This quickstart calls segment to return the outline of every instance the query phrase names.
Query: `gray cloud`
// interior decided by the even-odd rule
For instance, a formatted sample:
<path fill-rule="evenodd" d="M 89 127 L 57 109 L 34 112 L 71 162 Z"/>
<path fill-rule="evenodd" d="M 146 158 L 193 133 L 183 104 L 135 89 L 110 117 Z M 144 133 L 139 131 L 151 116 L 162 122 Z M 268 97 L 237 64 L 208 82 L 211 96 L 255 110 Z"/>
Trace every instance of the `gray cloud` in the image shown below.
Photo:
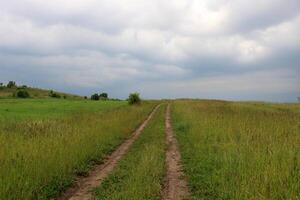
<path fill-rule="evenodd" d="M 87 95 L 95 91 L 104 90 L 115 96 L 124 98 L 130 91 L 140 91 L 144 97 L 151 98 L 177 97 L 203 97 L 235 99 L 252 99 L 282 101 L 293 101 L 300 92 L 299 82 L 300 68 L 300 4 L 298 0 L 266 0 L 259 2 L 219 0 L 214 1 L 178 0 L 173 1 L 161 0 L 148 1 L 134 0 L 56 0 L 45 2 L 34 0 L 13 0 L 0 2 L 0 81 L 15 80 L 22 83 Z"/>

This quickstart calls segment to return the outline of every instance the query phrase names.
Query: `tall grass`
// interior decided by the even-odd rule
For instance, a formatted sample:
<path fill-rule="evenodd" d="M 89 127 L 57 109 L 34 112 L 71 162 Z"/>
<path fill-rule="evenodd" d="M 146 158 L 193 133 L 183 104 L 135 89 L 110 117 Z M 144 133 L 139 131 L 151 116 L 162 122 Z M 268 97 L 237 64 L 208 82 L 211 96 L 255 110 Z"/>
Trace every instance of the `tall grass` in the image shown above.
<path fill-rule="evenodd" d="M 295 112 L 286 105 L 266 105 L 266 108 L 261 104 L 257 106 L 244 103 L 234 103 L 218 101 L 176 101 L 173 106 L 173 119 L 176 135 L 179 141 L 185 171 L 188 176 L 190 186 L 194 199 L 300 199 L 300 112 Z"/>
<path fill-rule="evenodd" d="M 36 199 L 47 199 L 55 195 L 72 183 L 74 175 L 84 175 L 87 171 L 92 163 L 101 162 L 102 158 L 116 147 L 123 140 L 131 135 L 132 132 L 146 117 L 154 107 L 154 103 L 146 103 L 139 106 L 125 106 L 105 112 L 97 113 L 91 113 L 85 112 L 68 116 L 63 118 L 48 120 L 27 120 L 5 126 L 0 129 L 0 199 L 10 200 L 11 199 L 19 200 Z"/>
<path fill-rule="evenodd" d="M 162 106 L 150 122 L 138 139 L 133 145 L 130 150 L 120 162 L 113 172 L 102 184 L 96 191 L 96 195 L 95 199 L 104 200 L 104 199 L 111 200 L 137 200 L 160 199 L 160 194 L 162 182 L 162 178 L 165 170 L 165 145 L 164 116 L 165 106 Z"/>

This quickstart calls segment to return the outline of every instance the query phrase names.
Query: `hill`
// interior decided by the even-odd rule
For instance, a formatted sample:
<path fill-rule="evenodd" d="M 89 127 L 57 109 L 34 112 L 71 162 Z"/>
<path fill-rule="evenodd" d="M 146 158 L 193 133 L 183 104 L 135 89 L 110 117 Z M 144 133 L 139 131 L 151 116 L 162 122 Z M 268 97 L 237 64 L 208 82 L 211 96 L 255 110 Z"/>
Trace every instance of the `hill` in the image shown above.
<path fill-rule="evenodd" d="M 57 98 L 76 99 L 83 99 L 83 97 L 81 96 L 67 93 L 59 92 L 51 90 L 36 88 L 25 86 L 14 86 L 10 87 L 4 86 L 0 86 L 0 99 L 7 98 L 16 98 L 16 95 L 19 90 L 24 90 L 28 92 L 30 96 L 30 98 Z"/>

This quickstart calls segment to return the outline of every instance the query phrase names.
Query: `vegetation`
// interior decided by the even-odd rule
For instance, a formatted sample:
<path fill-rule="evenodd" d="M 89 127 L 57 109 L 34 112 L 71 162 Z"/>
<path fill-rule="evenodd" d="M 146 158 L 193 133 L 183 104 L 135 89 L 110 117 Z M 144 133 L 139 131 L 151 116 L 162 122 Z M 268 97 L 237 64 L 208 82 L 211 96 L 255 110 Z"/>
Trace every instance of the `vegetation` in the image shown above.
<path fill-rule="evenodd" d="M 102 183 L 101 187 L 96 190 L 96 199 L 118 200 L 116 199 L 129 200 L 154 199 L 160 199 L 160 194 L 163 176 L 165 169 L 165 153 L 164 151 L 166 147 L 165 143 L 164 120 L 164 111 L 165 105 L 159 109 L 159 110 L 153 117 L 144 131 L 138 139 L 133 145 L 130 150 L 119 163 L 117 167 L 111 175 Z"/>
<path fill-rule="evenodd" d="M 71 184 L 73 179 L 76 174 L 85 174 L 91 165 L 96 162 L 101 162 L 105 155 L 111 151 L 126 138 L 129 137 L 132 132 L 154 107 L 154 103 L 145 103 L 138 107 L 123 106 L 116 109 L 109 109 L 109 111 L 98 109 L 97 112 L 83 112 L 65 115 L 64 117 L 50 119 L 47 115 L 51 113 L 51 109 L 45 108 L 53 102 L 64 102 L 64 100 L 57 101 L 49 101 L 47 105 L 41 100 L 40 105 L 32 108 L 23 105 L 18 107 L 20 101 L 14 100 L 9 100 L 15 103 L 10 104 L 9 110 L 15 110 L 15 115 L 28 112 L 30 117 L 32 112 L 39 112 L 39 106 L 45 109 L 44 111 L 45 119 L 23 117 L 23 120 L 6 120 L 0 126 L 0 178 L 1 182 L 0 187 L 0 199 L 47 199 L 57 194 L 63 189 Z M 121 102 L 109 102 L 107 101 L 102 104 L 113 106 Z M 39 101 L 27 100 L 24 103 L 31 103 L 35 104 Z M 80 105 L 89 103 L 86 101 L 78 101 Z M 68 104 L 72 102 L 65 100 Z M 23 109 L 21 112 L 16 109 Z M 77 104 L 77 100 L 73 102 Z"/>
<path fill-rule="evenodd" d="M 17 90 L 16 95 L 16 97 L 21 98 L 28 98 L 31 96 L 29 94 L 26 90 L 22 89 L 21 90 Z"/>
<path fill-rule="evenodd" d="M 96 94 L 91 95 L 91 100 L 96 100 L 94 101 L 103 100 L 108 100 L 108 94 L 107 93 L 103 93 L 99 94 L 95 93 Z"/>
<path fill-rule="evenodd" d="M 141 101 L 138 93 L 129 94 L 128 104 L 142 104 L 138 106 L 128 106 L 127 101 L 111 100 L 106 93 L 96 94 L 101 101 L 89 101 L 84 98 L 67 94 L 21 86 L 10 83 L 12 88 L 2 85 L 0 94 L 12 93 L 21 98 L 32 97 L 28 99 L 1 99 L 0 104 L 0 199 L 48 199 L 54 197 L 71 184 L 76 175 L 85 175 L 93 164 L 103 162 L 103 158 L 112 151 L 133 132 L 152 110 L 157 102 Z M 195 100 L 177 100 L 172 103 L 172 122 L 182 155 L 183 167 L 188 180 L 193 199 L 300 199 L 300 103 L 280 104 L 261 102 L 238 102 Z M 112 173 L 95 192 L 95 199 L 160 199 L 161 186 L 165 171 L 165 139 L 164 114 L 165 106 L 162 106 L 154 116 L 138 139 L 120 161 Z M 50 94 L 57 94 L 64 98 L 49 98 Z M 35 92 L 39 93 L 44 99 L 36 99 Z"/>
<path fill-rule="evenodd" d="M 16 83 L 13 81 L 9 81 L 7 85 L 7 88 L 11 88 L 16 87 Z"/>
<path fill-rule="evenodd" d="M 25 99 L 21 101 L 17 99 L 2 99 L 0 102 L 0 126 L 6 123 L 16 123 L 22 120 L 36 119 L 37 120 L 54 119 L 66 117 L 70 115 L 81 113 L 96 113 L 101 112 L 108 111 L 115 108 L 121 107 L 126 105 L 128 103 L 125 101 L 108 101 L 98 102 L 79 100 L 69 100 L 47 99 Z"/>
<path fill-rule="evenodd" d="M 23 89 L 27 91 L 30 95 L 31 98 L 41 99 L 42 98 L 44 99 L 56 97 L 60 97 L 64 96 L 68 99 L 83 99 L 83 97 L 76 95 L 69 94 L 65 93 L 51 91 L 43 89 L 35 88 L 24 85 L 23 85 L 19 87 L 15 85 L 15 82 L 7 84 L 11 86 L 8 87 L 3 85 L 4 86 L 0 86 L 0 99 L 9 99 L 16 97 L 16 95 L 17 91 Z M 55 95 L 53 96 L 52 97 L 52 92 Z"/>
<path fill-rule="evenodd" d="M 300 106 L 293 104 L 238 103 L 234 103 L 221 101 L 176 101 L 173 106 L 173 121 L 182 154 L 184 169 L 188 177 L 191 190 L 193 195 L 193 199 L 300 199 L 300 128 L 299 124 L 300 120 Z"/>
<path fill-rule="evenodd" d="M 141 103 L 141 99 L 140 98 L 139 93 L 132 93 L 129 95 L 128 102 L 130 105 L 139 104 Z"/>
<path fill-rule="evenodd" d="M 96 101 L 100 99 L 98 94 L 96 93 L 92 95 L 91 96 L 91 100 L 96 100 Z"/>
<path fill-rule="evenodd" d="M 107 100 L 108 98 L 108 94 L 106 93 L 101 93 L 100 95 L 99 93 L 99 98 L 103 100 Z"/>
<path fill-rule="evenodd" d="M 61 98 L 61 95 L 57 93 L 52 90 L 50 90 L 49 95 L 50 97 L 57 98 Z M 64 96 L 65 96 L 65 95 L 64 94 Z"/>

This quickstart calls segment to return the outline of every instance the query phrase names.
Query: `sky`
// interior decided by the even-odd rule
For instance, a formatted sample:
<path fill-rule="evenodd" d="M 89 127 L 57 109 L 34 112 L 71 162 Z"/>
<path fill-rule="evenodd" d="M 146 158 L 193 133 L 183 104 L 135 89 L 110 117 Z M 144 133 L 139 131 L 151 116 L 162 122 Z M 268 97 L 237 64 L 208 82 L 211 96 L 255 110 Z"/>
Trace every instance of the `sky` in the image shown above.
<path fill-rule="evenodd" d="M 258 1 L 238 0 L 91 0 L 0 0 L 0 83 L 12 80 L 22 84 L 84 95 L 89 95 L 96 92 L 107 92 L 111 97 L 126 98 L 130 92 L 139 92 L 143 98 L 194 98 L 288 102 L 296 101 L 300 93 L 300 0 L 262 0 Z"/>

